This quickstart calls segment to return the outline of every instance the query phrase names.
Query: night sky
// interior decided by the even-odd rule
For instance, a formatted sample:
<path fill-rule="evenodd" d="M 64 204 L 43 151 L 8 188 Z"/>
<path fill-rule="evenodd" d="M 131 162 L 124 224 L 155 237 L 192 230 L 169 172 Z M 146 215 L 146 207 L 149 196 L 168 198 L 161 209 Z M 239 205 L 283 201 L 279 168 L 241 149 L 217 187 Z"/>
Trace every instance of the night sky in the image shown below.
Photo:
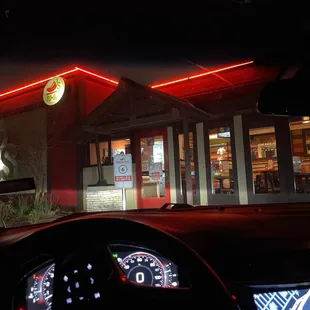
<path fill-rule="evenodd" d="M 170 4 L 168 8 L 158 2 L 133 7 L 132 3 L 105 2 L 101 6 L 83 3 L 80 7 L 75 0 L 74 7 L 64 8 L 62 2 L 47 1 L 40 7 L 31 6 L 31 0 L 22 6 L 11 1 L 1 4 L 0 33 L 1 37 L 0 54 L 0 90 L 25 82 L 75 64 L 82 65 L 116 78 L 124 75 L 144 84 L 165 80 L 173 77 L 201 71 L 195 64 L 209 67 L 250 59 L 254 59 L 263 63 L 302 59 L 306 53 L 304 48 L 305 38 L 309 36 L 309 23 L 301 7 L 285 7 L 277 1 L 254 1 L 250 4 L 241 4 L 236 1 L 225 1 L 217 0 L 217 5 L 200 2 L 179 2 L 177 6 Z M 5 10 L 9 10 L 8 17 L 5 16 Z M 62 5 L 57 11 L 57 3 Z"/>

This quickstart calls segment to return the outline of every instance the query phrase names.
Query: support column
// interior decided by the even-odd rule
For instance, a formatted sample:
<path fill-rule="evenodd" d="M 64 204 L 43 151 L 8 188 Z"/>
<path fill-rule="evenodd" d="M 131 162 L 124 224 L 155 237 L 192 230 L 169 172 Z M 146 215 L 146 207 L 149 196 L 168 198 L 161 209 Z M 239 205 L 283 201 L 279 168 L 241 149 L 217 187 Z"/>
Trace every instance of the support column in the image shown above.
<path fill-rule="evenodd" d="M 167 131 L 168 149 L 169 170 L 169 174 L 170 188 L 170 198 L 172 203 L 176 203 L 177 201 L 176 181 L 176 173 L 174 168 L 175 166 L 174 146 L 175 148 L 174 142 L 174 138 L 173 129 L 172 127 L 168 127 Z"/>
<path fill-rule="evenodd" d="M 104 182 L 103 176 L 103 172 L 101 164 L 100 154 L 99 139 L 97 134 L 95 144 L 96 152 L 97 166 L 98 172 L 98 176 L 99 180 L 98 181 L 98 185 L 102 185 Z"/>
<path fill-rule="evenodd" d="M 186 182 L 186 197 L 184 197 L 184 203 L 193 204 L 192 182 L 191 173 L 190 149 L 189 136 L 189 125 L 188 120 L 186 116 L 184 116 L 183 121 L 184 144 L 185 158 L 185 162 Z"/>
<path fill-rule="evenodd" d="M 234 134 L 235 144 L 237 169 L 239 196 L 240 204 L 248 204 L 248 192 L 246 174 L 246 167 L 244 147 L 243 134 L 243 128 L 242 115 L 238 115 L 233 117 L 234 130 Z"/>
<path fill-rule="evenodd" d="M 197 149 L 198 165 L 197 169 L 199 172 L 199 177 L 200 205 L 207 205 L 208 203 L 207 183 L 206 174 L 206 159 L 205 154 L 204 131 L 204 127 L 203 123 L 197 123 L 196 126 L 196 141 Z"/>

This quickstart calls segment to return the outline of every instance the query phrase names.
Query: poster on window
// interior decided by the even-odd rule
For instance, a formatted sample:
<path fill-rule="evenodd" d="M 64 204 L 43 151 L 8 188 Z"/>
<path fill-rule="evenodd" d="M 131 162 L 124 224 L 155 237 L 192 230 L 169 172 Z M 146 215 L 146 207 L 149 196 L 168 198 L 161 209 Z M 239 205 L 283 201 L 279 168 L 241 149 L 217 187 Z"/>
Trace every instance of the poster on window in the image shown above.
<path fill-rule="evenodd" d="M 142 172 L 145 172 L 149 171 L 149 162 L 147 161 L 142 161 Z"/>
<path fill-rule="evenodd" d="M 162 163 L 160 162 L 157 162 L 150 164 L 150 171 L 149 169 L 150 176 L 152 181 L 160 181 L 162 174 Z"/>

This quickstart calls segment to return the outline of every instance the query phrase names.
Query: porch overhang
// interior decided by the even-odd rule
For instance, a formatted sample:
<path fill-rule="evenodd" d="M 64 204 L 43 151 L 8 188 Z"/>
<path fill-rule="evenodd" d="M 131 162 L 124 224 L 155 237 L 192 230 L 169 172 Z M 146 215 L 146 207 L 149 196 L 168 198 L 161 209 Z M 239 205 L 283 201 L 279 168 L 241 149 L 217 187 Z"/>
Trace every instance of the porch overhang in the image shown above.
<path fill-rule="evenodd" d="M 180 121 L 186 118 L 190 122 L 194 121 L 197 122 L 210 120 L 211 115 L 197 108 L 190 103 L 157 90 L 150 87 L 139 84 L 127 78 L 122 77 L 119 82 L 118 88 L 98 106 L 88 116 L 80 125 L 75 135 L 78 143 L 83 143 L 93 140 L 97 135 L 112 136 L 118 135 L 124 132 L 131 132 L 140 129 L 163 126 L 167 126 Z"/>

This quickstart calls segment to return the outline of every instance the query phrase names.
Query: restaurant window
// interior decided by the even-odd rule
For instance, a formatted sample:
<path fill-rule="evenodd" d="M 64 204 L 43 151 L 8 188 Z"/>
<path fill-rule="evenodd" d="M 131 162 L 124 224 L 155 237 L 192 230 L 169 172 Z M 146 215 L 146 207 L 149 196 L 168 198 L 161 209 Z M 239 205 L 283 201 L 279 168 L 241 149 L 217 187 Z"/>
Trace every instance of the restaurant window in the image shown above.
<path fill-rule="evenodd" d="M 141 162 L 142 184 L 142 194 L 141 192 L 143 198 L 158 198 L 165 197 L 166 194 L 165 189 L 166 176 L 165 167 L 164 136 L 148 136 L 140 139 L 141 155 Z"/>
<path fill-rule="evenodd" d="M 279 171 L 278 167 L 277 148 L 275 132 L 275 128 L 273 126 L 269 127 L 265 127 L 261 128 L 250 129 L 249 133 L 250 137 L 250 145 L 252 164 L 253 190 L 255 194 L 266 194 L 279 193 L 280 191 Z"/>
<path fill-rule="evenodd" d="M 233 194 L 234 192 L 233 168 L 230 129 L 229 127 L 222 127 L 209 130 L 209 139 L 210 151 L 212 194 Z"/>
<path fill-rule="evenodd" d="M 111 154 L 112 160 L 115 155 L 124 154 L 129 154 L 131 153 L 130 146 L 130 139 L 124 139 L 122 140 L 115 140 L 111 142 Z"/>
<path fill-rule="evenodd" d="M 304 194 L 305 193 L 310 193 L 310 121 L 308 118 L 304 118 L 304 120 L 293 122 L 290 123 L 291 136 L 292 146 L 292 157 L 294 174 L 295 188 L 296 193 Z"/>
<path fill-rule="evenodd" d="M 113 158 L 115 155 L 122 154 L 129 154 L 131 153 L 130 144 L 130 139 L 122 139 L 118 140 L 112 140 L 110 143 L 106 141 L 102 142 L 99 143 L 100 156 L 100 160 L 102 165 L 109 165 L 113 163 Z M 90 165 L 96 165 L 97 163 L 96 150 L 96 146 L 94 142 L 91 142 L 89 148 L 90 146 Z"/>
<path fill-rule="evenodd" d="M 181 193 L 185 195 L 186 187 L 186 176 L 185 157 L 184 138 L 184 134 L 179 134 L 179 146 L 180 166 L 181 187 Z M 195 195 L 196 193 L 196 185 L 195 170 L 195 166 L 194 145 L 194 137 L 193 132 L 189 132 L 190 160 L 191 169 L 192 189 L 192 194 Z"/>

